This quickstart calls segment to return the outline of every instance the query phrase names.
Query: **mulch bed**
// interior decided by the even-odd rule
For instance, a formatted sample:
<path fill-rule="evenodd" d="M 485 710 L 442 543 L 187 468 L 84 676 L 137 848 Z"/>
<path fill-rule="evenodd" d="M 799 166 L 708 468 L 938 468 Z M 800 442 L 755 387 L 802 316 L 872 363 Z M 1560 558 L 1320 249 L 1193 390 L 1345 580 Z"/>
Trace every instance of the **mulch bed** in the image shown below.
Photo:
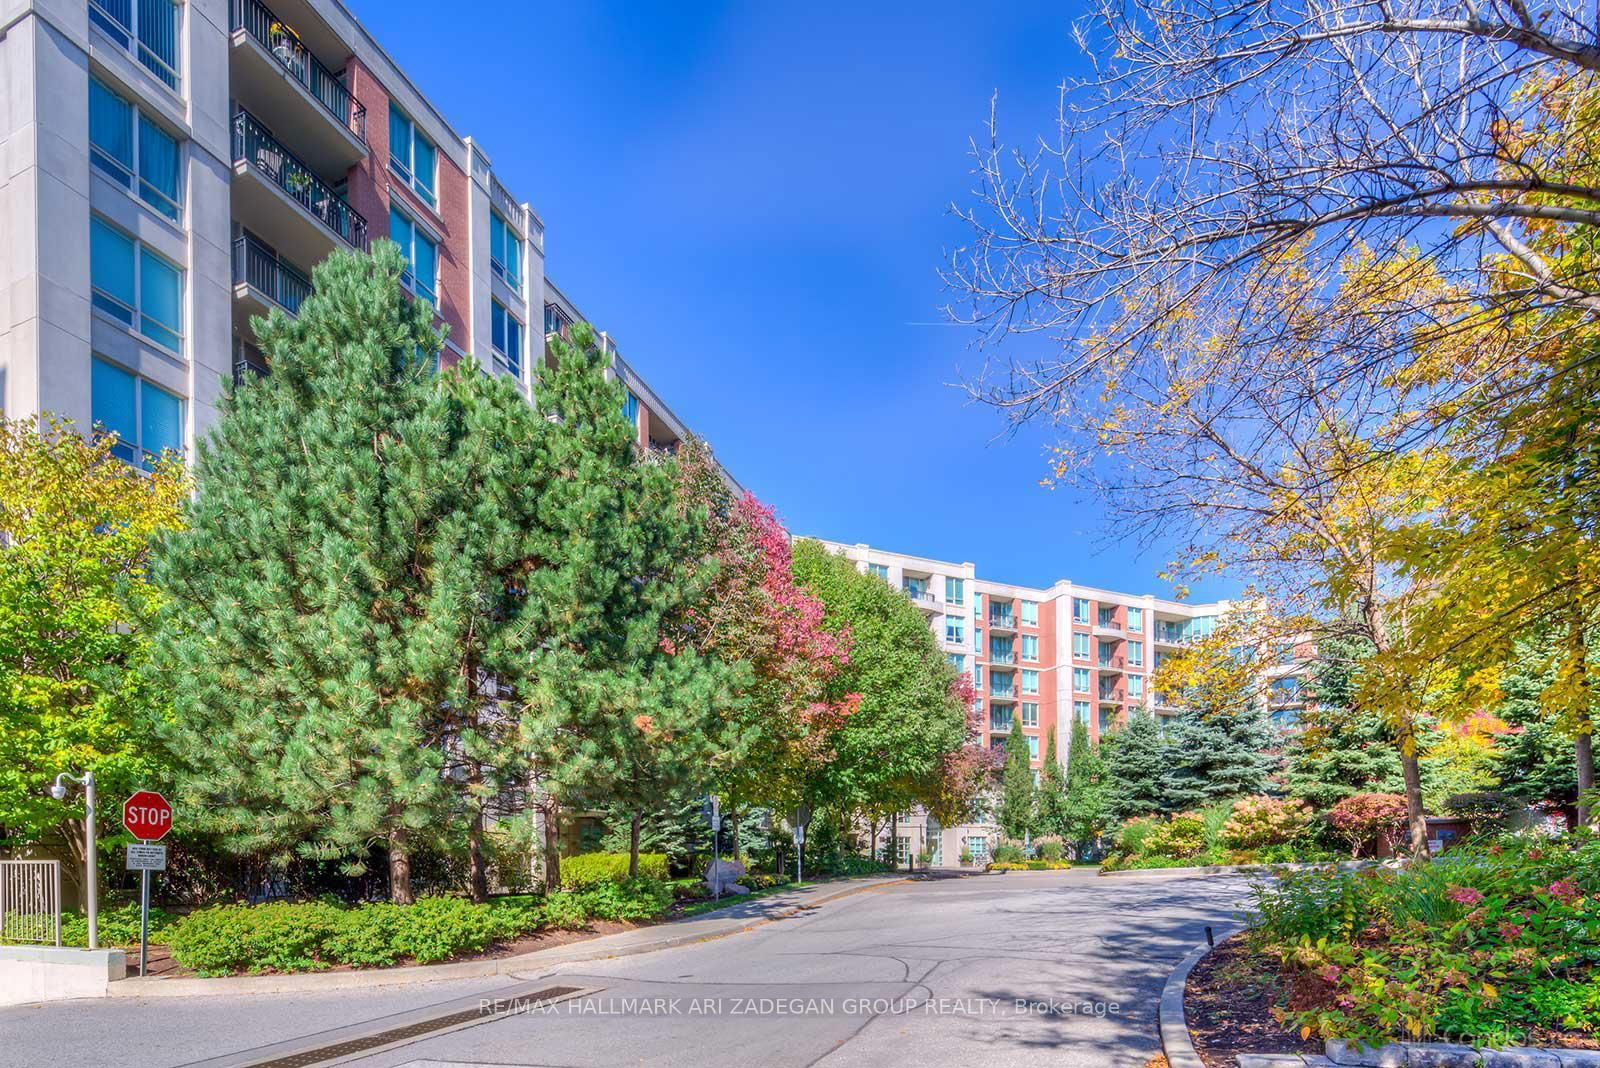
<path fill-rule="evenodd" d="M 1304 1040 L 1296 1033 L 1286 1031 L 1269 1011 L 1288 1000 L 1288 992 L 1279 979 L 1273 959 L 1249 952 L 1241 932 L 1225 940 L 1199 961 L 1187 980 L 1184 1007 L 1193 1042 L 1207 1068 L 1236 1068 L 1238 1053 L 1322 1053 L 1322 1043 L 1319 1039 Z"/>

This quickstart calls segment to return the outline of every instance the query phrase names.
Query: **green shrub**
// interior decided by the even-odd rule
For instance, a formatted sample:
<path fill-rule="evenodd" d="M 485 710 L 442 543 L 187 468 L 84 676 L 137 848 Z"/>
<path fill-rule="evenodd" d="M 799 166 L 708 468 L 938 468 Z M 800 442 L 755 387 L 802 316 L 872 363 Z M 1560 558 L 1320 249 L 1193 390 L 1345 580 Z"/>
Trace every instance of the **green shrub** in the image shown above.
<path fill-rule="evenodd" d="M 655 918 L 667 910 L 672 900 L 671 892 L 663 880 L 641 877 L 623 882 L 601 882 L 579 893 L 579 900 L 588 916 L 598 919 L 614 921 L 637 921 Z"/>
<path fill-rule="evenodd" d="M 180 964 L 204 975 L 217 975 L 243 971 L 300 971 L 321 969 L 331 963 L 322 950 L 326 942 L 342 926 L 343 910 L 323 904 L 269 904 L 257 906 L 228 905 L 202 909 L 182 918 L 170 928 L 168 939 L 173 958 Z"/>
<path fill-rule="evenodd" d="M 1046 840 L 1039 843 L 1038 852 L 1039 858 L 1048 862 L 1058 862 L 1062 860 L 1064 853 L 1063 844 L 1058 840 Z"/>
<path fill-rule="evenodd" d="M 1305 802 L 1297 799 L 1276 799 L 1268 797 L 1247 797 L 1236 802 L 1220 830 L 1219 839 L 1225 845 L 1238 850 L 1258 849 L 1292 842 L 1306 831 L 1312 820 L 1312 811 Z"/>
<path fill-rule="evenodd" d="M 1158 829 L 1159 821 L 1152 817 L 1142 817 L 1127 820 L 1116 831 L 1114 842 L 1116 852 L 1129 855 L 1136 855 L 1146 851 L 1146 842 Z"/>
<path fill-rule="evenodd" d="M 546 897 L 543 910 L 545 922 L 549 927 L 562 930 L 582 930 L 588 926 L 589 915 L 584 902 L 579 893 L 575 891 L 556 891 Z"/>
<path fill-rule="evenodd" d="M 433 897 L 420 899 L 412 905 L 400 907 L 404 915 L 396 936 L 395 947 L 401 957 L 409 957 L 420 963 L 430 963 L 463 954 L 480 952 L 496 938 L 498 933 L 493 912 L 487 905 L 478 905 L 460 898 Z"/>
<path fill-rule="evenodd" d="M 99 912 L 97 925 L 98 942 L 103 947 L 129 947 L 138 945 L 140 932 L 140 908 L 136 901 Z M 87 947 L 87 916 L 81 913 L 67 913 L 61 917 L 61 937 L 63 946 Z M 152 944 L 165 944 L 170 927 L 178 918 L 176 914 L 152 906 L 149 918 L 149 937 Z M 0 935 L 0 941 L 7 940 Z"/>
<path fill-rule="evenodd" d="M 606 882 L 621 882 L 628 879 L 629 856 L 625 853 L 590 853 L 561 858 L 560 864 L 562 889 L 580 890 Z M 639 876 L 665 882 L 668 877 L 666 854 L 641 854 L 639 858 Z"/>
<path fill-rule="evenodd" d="M 1206 820 L 1201 812 L 1189 812 L 1175 815 L 1158 825 L 1144 840 L 1144 852 L 1156 856 L 1177 859 L 1185 859 L 1197 856 L 1206 847 Z"/>
<path fill-rule="evenodd" d="M 339 924 L 324 943 L 324 948 L 330 959 L 339 963 L 357 966 L 390 966 L 404 956 L 398 947 L 405 922 L 405 906 L 383 903 L 365 905 L 342 912 Z"/>
<path fill-rule="evenodd" d="M 1021 864 L 1025 859 L 1021 847 L 1008 843 L 997 846 L 994 850 L 991 859 L 994 864 Z"/>

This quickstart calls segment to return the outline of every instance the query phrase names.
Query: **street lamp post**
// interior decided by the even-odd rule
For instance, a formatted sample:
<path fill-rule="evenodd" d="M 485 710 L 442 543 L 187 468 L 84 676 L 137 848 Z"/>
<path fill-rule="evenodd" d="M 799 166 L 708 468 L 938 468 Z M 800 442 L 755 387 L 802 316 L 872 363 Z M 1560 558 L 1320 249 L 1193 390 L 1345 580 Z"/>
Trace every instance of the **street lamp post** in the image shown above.
<path fill-rule="evenodd" d="M 87 937 L 89 949 L 98 949 L 97 924 L 97 845 L 95 807 L 95 781 L 92 771 L 86 771 L 81 777 L 68 772 L 59 773 L 50 790 L 52 797 L 59 801 L 66 799 L 67 789 L 62 780 L 81 784 L 84 788 L 85 802 L 86 907 L 88 932 Z"/>

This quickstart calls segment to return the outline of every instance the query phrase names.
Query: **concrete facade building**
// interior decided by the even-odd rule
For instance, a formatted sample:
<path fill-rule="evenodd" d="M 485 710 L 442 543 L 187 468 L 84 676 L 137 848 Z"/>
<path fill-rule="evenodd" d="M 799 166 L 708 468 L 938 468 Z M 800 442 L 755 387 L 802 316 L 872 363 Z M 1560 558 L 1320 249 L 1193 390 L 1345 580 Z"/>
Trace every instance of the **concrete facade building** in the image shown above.
<path fill-rule="evenodd" d="M 546 277 L 544 224 L 498 175 L 484 146 L 458 133 L 338 0 L 0 0 L 0 159 L 0 410 L 7 417 L 49 413 L 118 432 L 119 450 L 134 463 L 167 447 L 192 454 L 195 440 L 213 423 L 226 380 L 269 370 L 248 321 L 277 307 L 293 315 L 310 291 L 310 270 L 336 248 L 364 249 L 381 236 L 399 242 L 411 268 L 402 284 L 432 304 L 446 333 L 444 364 L 473 354 L 487 371 L 513 377 L 526 394 L 545 330 L 559 332 L 583 317 Z M 687 430 L 620 356 L 614 370 L 625 383 L 642 445 L 672 448 Z"/>
<path fill-rule="evenodd" d="M 1229 602 L 1193 603 L 1116 592 L 1062 580 L 1047 588 L 1030 588 L 979 577 L 974 563 L 942 561 L 855 544 L 821 542 L 902 591 L 923 611 L 954 668 L 972 676 L 982 745 L 1000 749 L 1014 730 L 1026 736 L 1036 775 L 1054 736 L 1059 761 L 1066 763 L 1073 720 L 1084 723 L 1094 741 L 1121 724 L 1135 711 L 1143 708 L 1164 721 L 1180 709 L 1155 692 L 1149 681 L 1160 662 L 1212 631 L 1218 618 L 1229 610 Z M 999 836 L 999 827 L 988 821 L 946 829 L 916 811 L 905 814 L 894 832 L 901 855 L 930 851 L 933 864 L 953 865 L 964 851 L 980 861 Z"/>

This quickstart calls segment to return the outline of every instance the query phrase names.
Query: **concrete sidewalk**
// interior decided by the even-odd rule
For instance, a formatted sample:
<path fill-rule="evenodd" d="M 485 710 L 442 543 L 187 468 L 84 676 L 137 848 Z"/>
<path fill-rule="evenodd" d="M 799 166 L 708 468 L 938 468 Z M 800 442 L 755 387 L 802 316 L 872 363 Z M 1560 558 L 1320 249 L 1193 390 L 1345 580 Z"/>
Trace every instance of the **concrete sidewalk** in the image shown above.
<path fill-rule="evenodd" d="M 136 998 L 293 993 L 377 987 L 543 971 L 560 964 L 630 956 L 725 937 L 843 898 L 909 882 L 904 876 L 876 876 L 825 882 L 740 901 L 701 916 L 672 921 L 503 958 L 381 969 L 207 978 L 185 977 L 133 977 L 109 984 L 107 996 Z"/>

